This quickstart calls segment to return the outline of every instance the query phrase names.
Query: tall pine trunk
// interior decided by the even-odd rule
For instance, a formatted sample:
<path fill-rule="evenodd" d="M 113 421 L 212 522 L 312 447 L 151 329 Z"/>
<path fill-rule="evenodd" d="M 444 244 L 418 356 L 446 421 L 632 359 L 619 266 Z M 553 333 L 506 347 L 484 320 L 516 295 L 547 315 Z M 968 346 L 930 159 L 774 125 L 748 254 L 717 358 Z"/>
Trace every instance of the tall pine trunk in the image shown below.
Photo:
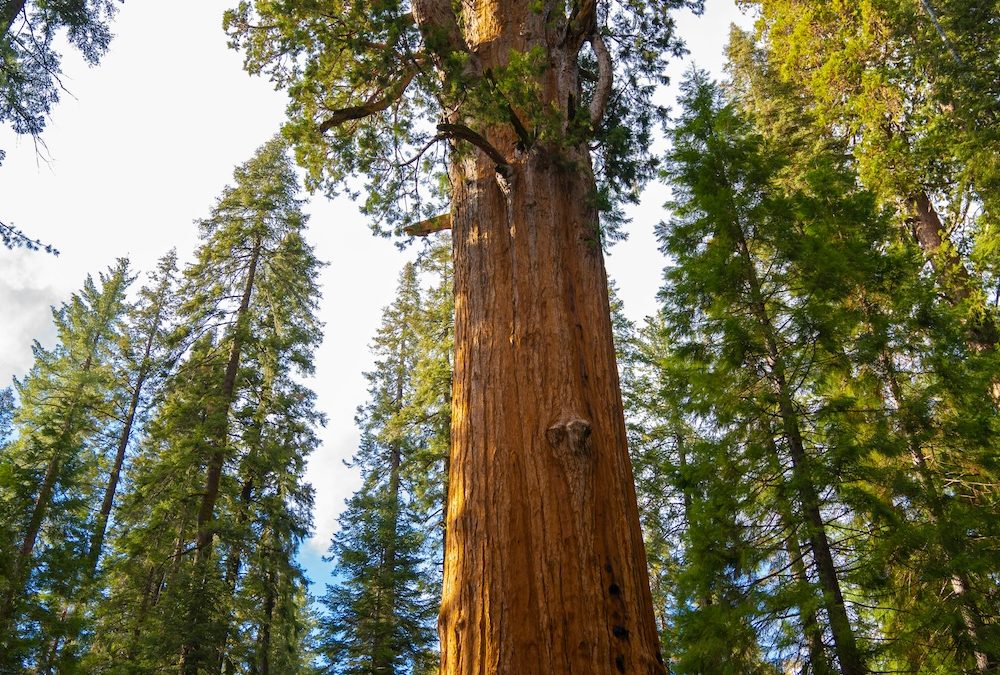
<path fill-rule="evenodd" d="M 957 305 L 968 300 L 976 292 L 977 282 L 965 266 L 961 257 L 949 239 L 948 233 L 926 191 L 920 190 L 906 200 L 911 210 L 910 222 L 914 238 L 926 258 L 933 266 L 935 277 L 950 305 Z M 992 314 L 986 310 L 981 316 L 971 315 L 968 327 L 968 344 L 974 351 L 979 352 L 995 349 L 1000 338 L 1000 330 Z M 1000 402 L 1000 379 L 995 379 L 992 391 L 995 402 Z"/>
<path fill-rule="evenodd" d="M 659 652 L 613 346 L 607 286 L 596 213 L 590 205 L 595 188 L 587 152 L 558 151 L 537 146 L 512 163 L 506 179 L 499 179 L 490 161 L 455 161 L 452 166 L 456 317 L 456 347 L 443 600 L 439 622 L 443 674 L 513 673 L 664 672 Z M 513 150 L 513 138 L 490 138 L 494 143 Z M 502 35 L 492 43 L 497 48 L 513 36 Z"/>
<path fill-rule="evenodd" d="M 145 344 L 143 354 L 132 392 L 125 421 L 119 436 L 114 462 L 110 472 L 101 507 L 90 543 L 89 554 L 90 574 L 93 576 L 97 569 L 106 532 L 107 525 L 113 505 L 122 467 L 130 438 L 143 387 L 151 366 L 150 357 L 159 326 L 162 309 L 157 307 L 156 314 Z"/>
<path fill-rule="evenodd" d="M 4 24 L 4 29 L 0 36 L 6 37 L 17 17 L 23 10 L 27 0 L 6 0 L 3 4 L 0 10 L 0 22 Z"/>
<path fill-rule="evenodd" d="M 791 502 L 788 495 L 788 486 L 780 469 L 780 455 L 771 430 L 766 428 L 765 433 L 771 467 L 776 473 L 776 502 L 779 519 L 787 535 L 785 541 L 785 549 L 789 559 L 790 568 L 800 596 L 806 591 L 811 599 L 813 595 L 813 585 L 808 576 Z M 831 671 L 823 644 L 822 629 L 815 610 L 810 604 L 800 601 L 799 610 L 804 635 L 806 639 L 811 671 L 817 675 L 829 675 Z"/>
<path fill-rule="evenodd" d="M 206 473 L 206 481 L 197 517 L 195 568 L 196 581 L 201 588 L 192 589 L 194 597 L 189 598 L 189 625 L 193 627 L 202 625 L 207 609 L 204 605 L 207 598 L 201 597 L 201 591 L 208 586 L 209 576 L 215 573 L 209 566 L 215 530 L 213 523 L 228 443 L 228 417 L 235 397 L 236 383 L 242 352 L 244 333 L 247 329 L 249 309 L 263 241 L 259 234 L 254 242 L 240 303 L 236 315 L 229 356 L 220 394 L 222 410 L 212 412 L 218 416 L 218 429 L 213 438 L 206 439 L 212 448 Z M 197 644 L 191 636 L 186 636 L 181 652 L 179 670 L 184 675 L 196 675 L 203 669 L 219 671 L 219 650 L 212 645 Z"/>
<path fill-rule="evenodd" d="M 230 352 L 220 394 L 224 410 L 218 412 L 220 428 L 214 438 L 208 439 L 213 446 L 206 475 L 206 482 L 197 520 L 196 560 L 201 561 L 206 560 L 210 557 L 214 528 L 210 525 L 213 519 L 228 442 L 228 418 L 235 394 L 235 386 L 241 358 L 244 335 L 247 325 L 249 307 L 262 245 L 259 235 L 254 243 L 240 304 L 237 313 Z"/>
<path fill-rule="evenodd" d="M 810 460 L 805 449 L 798 414 L 795 409 L 775 328 L 768 311 L 754 261 L 741 223 L 735 222 L 732 228 L 746 272 L 752 310 L 763 334 L 771 380 L 777 397 L 779 416 L 792 464 L 792 478 L 805 521 L 806 532 L 823 595 L 838 661 L 843 675 L 862 675 L 867 672 L 848 616 L 840 582 L 821 511 L 821 501 L 810 470 Z"/>

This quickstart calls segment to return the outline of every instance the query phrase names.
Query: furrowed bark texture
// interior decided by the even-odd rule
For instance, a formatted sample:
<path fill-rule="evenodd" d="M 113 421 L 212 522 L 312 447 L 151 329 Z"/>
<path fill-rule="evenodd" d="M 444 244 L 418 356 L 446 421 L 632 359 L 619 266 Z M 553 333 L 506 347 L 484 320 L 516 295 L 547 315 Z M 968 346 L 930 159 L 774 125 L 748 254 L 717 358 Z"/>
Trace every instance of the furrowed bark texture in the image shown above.
<path fill-rule="evenodd" d="M 660 673 L 657 642 L 612 341 L 604 263 L 596 231 L 596 214 L 584 204 L 594 185 L 583 171 L 562 167 L 541 151 L 513 165 L 510 211 L 489 165 L 475 176 L 456 169 L 453 209 L 456 300 L 456 353 L 444 593 L 440 622 L 443 673 L 613 672 Z"/>

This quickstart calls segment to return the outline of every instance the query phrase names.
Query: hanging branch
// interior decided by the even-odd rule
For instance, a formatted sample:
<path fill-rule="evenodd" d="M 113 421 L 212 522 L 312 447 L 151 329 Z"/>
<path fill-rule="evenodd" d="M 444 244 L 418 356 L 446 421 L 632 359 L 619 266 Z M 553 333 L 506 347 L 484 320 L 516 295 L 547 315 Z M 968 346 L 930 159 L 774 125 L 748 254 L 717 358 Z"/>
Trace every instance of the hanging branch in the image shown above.
<path fill-rule="evenodd" d="M 47 253 L 58 256 L 60 251 L 51 245 L 46 244 L 37 239 L 33 239 L 28 236 L 22 231 L 12 226 L 0 221 L 0 239 L 5 247 L 12 250 L 18 248 L 24 248 L 31 251 L 36 251 L 43 250 Z"/>

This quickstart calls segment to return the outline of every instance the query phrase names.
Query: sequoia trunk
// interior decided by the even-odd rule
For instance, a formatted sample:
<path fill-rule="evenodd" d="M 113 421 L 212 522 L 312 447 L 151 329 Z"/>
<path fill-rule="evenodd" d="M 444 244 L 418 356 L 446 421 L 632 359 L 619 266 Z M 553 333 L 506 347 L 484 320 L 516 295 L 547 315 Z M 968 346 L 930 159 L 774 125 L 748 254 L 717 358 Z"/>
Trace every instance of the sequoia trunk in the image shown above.
<path fill-rule="evenodd" d="M 452 216 L 455 266 L 456 354 L 443 599 L 439 624 L 443 673 L 662 673 L 631 466 L 629 461 L 611 327 L 607 286 L 596 213 L 588 204 L 595 187 L 586 153 L 567 159 L 537 147 L 512 164 L 506 180 L 499 180 L 486 159 L 454 163 Z"/>

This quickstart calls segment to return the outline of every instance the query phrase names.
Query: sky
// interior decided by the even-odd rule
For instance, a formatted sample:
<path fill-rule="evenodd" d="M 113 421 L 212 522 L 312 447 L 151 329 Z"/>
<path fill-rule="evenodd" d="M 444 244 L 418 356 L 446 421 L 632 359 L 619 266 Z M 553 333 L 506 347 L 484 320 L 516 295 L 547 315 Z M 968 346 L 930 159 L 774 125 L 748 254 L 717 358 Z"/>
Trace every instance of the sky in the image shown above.
<path fill-rule="evenodd" d="M 0 388 L 30 369 L 32 340 L 51 347 L 56 337 L 49 310 L 81 287 L 86 276 L 103 271 L 120 257 L 129 257 L 134 270 L 147 271 L 173 246 L 188 261 L 198 242 L 195 220 L 206 216 L 225 185 L 232 183 L 232 171 L 280 128 L 287 99 L 265 80 L 245 74 L 240 53 L 230 50 L 221 27 L 222 15 L 236 0 L 175 0 L 169 3 L 127 0 L 115 20 L 112 47 L 97 67 L 89 67 L 70 49 L 63 53 L 63 93 L 38 144 L 0 128 L 0 147 L 8 153 L 0 168 L 0 219 L 61 250 L 61 255 L 0 250 Z M 308 201 L 309 237 L 319 258 L 328 263 L 320 278 L 325 339 L 315 356 L 316 374 L 310 383 L 329 422 L 321 432 L 322 446 L 310 457 L 307 478 L 316 490 L 314 535 L 303 547 L 300 560 L 320 594 L 330 566 L 322 560 L 346 500 L 359 485 L 358 475 L 344 466 L 358 444 L 353 415 L 366 396 L 363 372 L 373 366 L 368 346 L 393 295 L 399 270 L 419 249 L 398 250 L 393 240 L 373 236 L 355 202 L 316 195 Z M 630 214 L 629 239 L 612 247 L 607 263 L 609 274 L 617 282 L 627 315 L 636 322 L 653 313 L 663 265 L 652 228 L 667 215 L 662 207 L 669 194 L 662 185 L 650 185 Z M 691 53 L 667 69 L 674 85 L 662 94 L 667 102 L 675 96 L 677 83 L 692 62 L 722 77 L 723 50 L 731 22 L 748 28 L 753 21 L 729 0 L 707 0 L 705 14 L 678 13 L 678 27 Z"/>

